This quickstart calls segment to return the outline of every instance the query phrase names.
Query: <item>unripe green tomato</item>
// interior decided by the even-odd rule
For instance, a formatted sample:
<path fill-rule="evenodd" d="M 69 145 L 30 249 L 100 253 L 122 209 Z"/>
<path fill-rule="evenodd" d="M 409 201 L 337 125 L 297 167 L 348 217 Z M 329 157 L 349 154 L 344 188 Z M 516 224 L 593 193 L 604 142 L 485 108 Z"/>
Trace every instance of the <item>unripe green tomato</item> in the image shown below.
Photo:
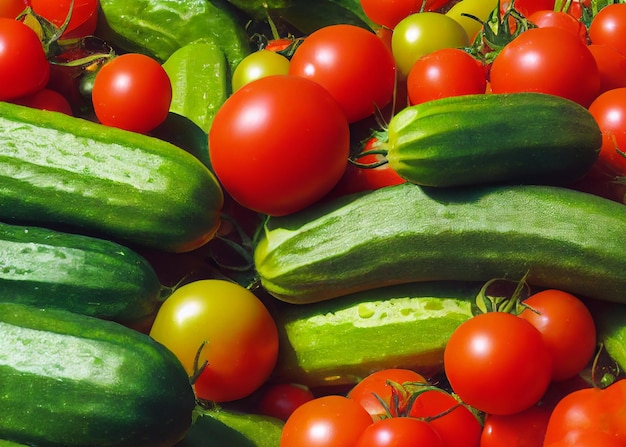
<path fill-rule="evenodd" d="M 248 55 L 238 64 L 234 71 L 232 79 L 232 90 L 235 91 L 244 85 L 254 80 L 267 76 L 281 74 L 288 74 L 290 61 L 284 56 L 273 51 L 265 50 L 259 50 Z"/>

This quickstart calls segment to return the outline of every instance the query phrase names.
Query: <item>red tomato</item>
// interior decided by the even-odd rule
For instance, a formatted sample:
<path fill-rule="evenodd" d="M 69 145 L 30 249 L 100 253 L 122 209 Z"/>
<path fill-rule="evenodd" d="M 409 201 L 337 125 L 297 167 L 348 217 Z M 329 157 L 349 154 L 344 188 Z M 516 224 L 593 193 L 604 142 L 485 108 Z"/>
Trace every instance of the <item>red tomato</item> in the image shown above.
<path fill-rule="evenodd" d="M 13 19 L 17 18 L 20 13 L 23 12 L 26 7 L 26 4 L 24 0 L 4 0 L 0 2 L 0 17 L 5 18 L 9 18 Z"/>
<path fill-rule="evenodd" d="M 500 4 L 500 8 L 503 13 L 507 11 L 513 4 L 516 11 L 520 12 L 524 17 L 528 17 L 532 14 L 537 11 L 554 9 L 554 0 L 501 0 Z"/>
<path fill-rule="evenodd" d="M 407 91 L 411 105 L 445 97 L 485 93 L 487 72 L 484 65 L 464 50 L 456 48 L 445 48 L 437 50 L 422 57 L 415 62 L 409 72 L 407 79 Z"/>
<path fill-rule="evenodd" d="M 560 290 L 548 289 L 532 295 L 522 302 L 528 307 L 521 312 L 519 316 L 528 321 L 539 330 L 550 352 L 552 359 L 552 380 L 559 381 L 573 377 L 582 371 L 592 358 L 596 347 L 596 327 L 591 313 L 582 301 L 572 294 Z"/>
<path fill-rule="evenodd" d="M 159 62 L 143 54 L 127 53 L 116 57 L 105 64 L 96 74 L 93 85 L 92 96 L 94 111 L 100 122 L 105 125 L 141 133 L 146 133 L 155 128 L 164 121 L 168 114 L 172 96 L 172 89 L 169 77 Z"/>
<path fill-rule="evenodd" d="M 589 107 L 589 111 L 596 120 L 602 132 L 602 145 L 597 164 L 600 170 L 607 171 L 612 175 L 626 175 L 626 155 L 621 151 L 626 151 L 626 87 L 609 90 L 598 96 Z"/>
<path fill-rule="evenodd" d="M 589 26 L 589 36 L 592 43 L 606 45 L 613 47 L 621 53 L 626 55 L 626 4 L 622 3 L 616 3 L 604 6 L 593 18 Z"/>
<path fill-rule="evenodd" d="M 600 93 L 616 88 L 626 87 L 626 54 L 623 54 L 614 48 L 606 45 L 594 44 L 590 44 L 588 47 L 596 61 L 600 75 L 601 81 Z"/>
<path fill-rule="evenodd" d="M 496 93 L 506 93 L 532 91 L 552 94 L 570 99 L 586 107 L 596 98 L 600 88 L 600 75 L 595 59 L 587 47 L 578 37 L 567 31 L 554 27 L 534 28 L 525 31 L 504 47 L 494 60 L 490 72 L 491 92 Z"/>
<path fill-rule="evenodd" d="M 359 404 L 355 401 L 346 397 L 338 395 L 326 395 L 307 402 L 297 408 L 287 420 L 283 428 L 279 447 L 353 447 L 365 429 L 371 425 L 373 421 L 368 412 Z"/>
<path fill-rule="evenodd" d="M 264 214 L 283 215 L 298 211 L 319 200 L 332 189 L 344 173 L 350 147 L 350 131 L 345 115 L 330 94 L 321 86 L 312 80 L 298 76 L 284 75 L 275 75 L 252 81 L 233 93 L 216 114 L 209 135 L 209 150 L 213 168 L 224 189 L 238 202 L 248 208 Z"/>
<path fill-rule="evenodd" d="M 0 18 L 0 101 L 6 101 L 30 94 L 45 87 L 50 75 L 50 66 L 40 39 L 34 31 L 22 22 L 9 18 Z"/>
<path fill-rule="evenodd" d="M 381 109 L 392 102 L 396 75 L 395 62 L 390 49 L 376 34 L 358 26 L 339 24 L 324 27 L 310 34 L 295 51 L 291 59 L 289 74 L 303 77 L 315 81 L 324 87 L 340 105 L 350 123 L 363 119 L 374 114 L 377 109 Z"/>
<path fill-rule="evenodd" d="M 22 105 L 43 110 L 46 110 L 60 112 L 68 115 L 72 115 L 72 109 L 69 103 L 63 95 L 53 90 L 46 88 L 44 88 L 34 93 L 14 99 L 11 102 Z"/>
<path fill-rule="evenodd" d="M 271 385 L 263 392 L 258 405 L 258 411 L 264 415 L 277 418 L 286 421 L 296 408 L 305 403 L 314 399 L 314 395 L 309 388 L 303 385 L 288 383 L 280 383 Z"/>
<path fill-rule="evenodd" d="M 587 29 L 583 22 L 577 19 L 569 13 L 552 9 L 546 10 L 539 10 L 532 13 L 527 19 L 538 27 L 557 27 L 568 31 L 579 37 L 584 44 L 587 44 Z"/>
<path fill-rule="evenodd" d="M 542 447 L 549 419 L 551 412 L 551 408 L 540 405 L 534 405 L 529 408 L 518 413 L 507 415 L 486 415 L 484 426 L 480 439 L 480 447 L 498 447 L 511 446 Z"/>
<path fill-rule="evenodd" d="M 489 312 L 472 318 L 464 322 L 452 333 L 444 352 L 444 369 L 453 390 L 463 402 L 481 411 L 492 414 L 512 414 L 525 410 L 538 402 L 547 389 L 551 378 L 551 361 L 550 354 L 538 330 L 527 321 L 512 314 L 500 312 Z"/>
<path fill-rule="evenodd" d="M 416 0 L 360 0 L 361 7 L 368 18 L 373 22 L 392 30 L 401 20 L 410 15 L 422 11 L 434 11 L 439 9 L 450 3 L 450 0 Z"/>
<path fill-rule="evenodd" d="M 375 419 L 379 419 L 387 415 L 387 408 L 391 411 L 392 416 L 398 415 L 391 406 L 392 395 L 394 395 L 394 384 L 401 385 L 408 382 L 413 383 L 422 383 L 426 384 L 427 380 L 420 374 L 413 370 L 398 368 L 391 368 L 374 372 L 358 382 L 348 393 L 347 396 L 361 404 L 372 416 Z"/>
<path fill-rule="evenodd" d="M 579 447 L 583 445 L 596 445 L 604 447 L 608 445 L 626 446 L 626 379 L 622 379 L 604 389 L 594 388 L 588 388 L 572 392 L 558 402 L 550 417 L 544 442 L 544 447 Z M 588 443 L 593 438 L 600 440 L 613 439 L 613 444 L 600 443 L 596 444 Z"/>
<path fill-rule="evenodd" d="M 98 0 L 73 0 L 73 5 L 70 20 L 62 35 L 65 39 L 85 37 L 94 33 L 96 28 L 98 15 Z M 64 23 L 70 9 L 71 0 L 58 0 L 54 1 L 46 0 L 30 0 L 31 6 L 34 12 L 47 19 L 55 25 L 60 26 Z"/>
<path fill-rule="evenodd" d="M 378 420 L 365 429 L 355 445 L 355 447 L 445 447 L 445 445 L 435 430 L 426 422 L 419 419 L 407 417 L 395 417 Z"/>

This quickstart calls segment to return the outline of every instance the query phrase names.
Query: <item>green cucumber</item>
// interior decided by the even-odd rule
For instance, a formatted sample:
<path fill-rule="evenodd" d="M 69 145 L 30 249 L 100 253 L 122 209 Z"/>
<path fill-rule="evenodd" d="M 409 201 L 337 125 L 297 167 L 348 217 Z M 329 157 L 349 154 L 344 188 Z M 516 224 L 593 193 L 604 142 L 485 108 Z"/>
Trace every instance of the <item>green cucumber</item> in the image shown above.
<path fill-rule="evenodd" d="M 597 160 L 602 141 L 601 132 L 595 120 L 588 110 L 574 102 L 560 97 L 538 93 L 515 93 L 511 94 L 468 95 L 444 98 L 408 107 L 397 113 L 390 121 L 387 130 L 387 140 L 382 147 L 386 149 L 389 165 L 406 180 L 422 185 L 443 187 L 489 183 L 534 183 L 567 184 L 582 177 Z"/>
<path fill-rule="evenodd" d="M 129 248 L 107 240 L 60 232 L 45 228 L 16 226 L 0 223 L 0 300 L 25 304 L 43 308 L 59 308 L 100 318 L 114 320 L 125 324 L 140 321 L 154 313 L 161 301 L 161 286 L 156 273 L 147 260 Z"/>
<path fill-rule="evenodd" d="M 219 225 L 223 194 L 220 184 L 208 168 L 194 156 L 174 145 L 152 137 L 109 127 L 89 121 L 54 112 L 39 110 L 7 103 L 0 104 L 0 220 L 10 223 L 46 226 L 113 240 L 117 242 L 175 252 L 190 251 L 202 245 L 213 237 Z"/>
<path fill-rule="evenodd" d="M 626 303 L 617 303 L 593 301 L 587 304 L 593 315 L 597 330 L 598 336 L 598 341 L 602 343 L 603 347 L 613 360 L 618 364 L 621 369 L 622 373 L 626 373 Z"/>
<path fill-rule="evenodd" d="M 273 380 L 303 384 L 312 388 L 353 384 L 374 371 L 387 368 L 404 368 L 413 369 L 425 375 L 434 375 L 442 370 L 444 348 L 451 333 L 463 322 L 472 317 L 472 306 L 483 283 L 445 281 L 403 284 L 379 288 L 352 294 L 331 300 L 299 305 L 279 303 L 275 313 L 280 339 L 279 357 L 273 375 Z"/>
<path fill-rule="evenodd" d="M 2 413 L 0 420 L 0 439 L 41 447 L 169 447 L 181 440 L 189 429 L 196 404 L 194 392 L 183 366 L 171 352 L 148 336 L 116 323 L 61 310 L 43 309 L 12 303 L 0 303 L 0 406 Z"/>
<path fill-rule="evenodd" d="M 269 293 L 282 300 L 297 303 L 321 301 L 359 291 L 391 284 L 437 280 L 487 281 L 494 278 L 522 279 L 527 273 L 528 284 L 566 290 L 573 294 L 610 301 L 626 302 L 626 253 L 623 236 L 626 225 L 626 207 L 616 202 L 589 194 L 557 186 L 509 185 L 456 188 L 430 188 L 408 183 L 337 199 L 288 216 L 268 218 L 254 252 L 255 265 L 260 282 Z"/>

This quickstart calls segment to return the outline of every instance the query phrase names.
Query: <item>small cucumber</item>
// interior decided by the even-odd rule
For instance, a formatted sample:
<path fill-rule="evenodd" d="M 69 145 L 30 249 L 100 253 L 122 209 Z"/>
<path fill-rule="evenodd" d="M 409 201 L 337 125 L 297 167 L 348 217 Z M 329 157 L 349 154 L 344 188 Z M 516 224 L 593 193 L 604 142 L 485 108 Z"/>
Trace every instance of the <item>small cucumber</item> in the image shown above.
<path fill-rule="evenodd" d="M 312 388 L 353 384 L 375 370 L 393 367 L 409 368 L 429 376 L 442 370 L 443 351 L 449 337 L 456 327 L 472 316 L 472 305 L 483 283 L 443 281 L 402 284 L 369 290 L 330 300 L 300 305 L 279 303 L 275 315 L 280 337 L 279 357 L 273 376 L 276 381 L 300 383 Z"/>
<path fill-rule="evenodd" d="M 16 226 L 0 223 L 0 301 L 9 301 L 44 308 L 62 308 L 78 313 L 128 324 L 139 321 L 153 314 L 161 301 L 161 286 L 156 273 L 147 260 L 132 250 L 111 241 L 55 231 L 45 228 Z"/>
<path fill-rule="evenodd" d="M 407 182 L 317 205 L 289 216 L 269 218 L 265 223 L 254 254 L 256 270 L 261 283 L 269 293 L 282 300 L 300 304 L 328 299 L 359 291 L 391 284 L 436 280 L 486 281 L 495 278 L 520 279 L 527 275 L 528 284 L 565 290 L 573 294 L 610 301 L 626 302 L 626 251 L 623 237 L 626 226 L 626 207 L 616 202 L 586 193 L 555 186 L 514 185 L 450 188 L 427 188 Z"/>
<path fill-rule="evenodd" d="M 597 160 L 602 141 L 600 129 L 589 111 L 575 102 L 556 96 L 538 93 L 513 93 L 509 94 L 468 95 L 449 97 L 407 107 L 393 117 L 388 125 L 386 146 L 389 164 L 398 174 L 407 180 L 421 185 L 443 187 L 490 183 L 518 183 L 567 184 L 582 177 Z"/>
<path fill-rule="evenodd" d="M 161 250 L 177 252 L 190 251 L 204 244 L 214 236 L 220 224 L 220 213 L 224 198 L 220 184 L 210 170 L 195 157 L 182 149 L 159 139 L 102 125 L 59 113 L 34 109 L 7 103 L 0 103 L 0 220 L 10 223 L 46 226 L 113 240 L 133 246 L 144 246 Z"/>
<path fill-rule="evenodd" d="M 598 340 L 602 343 L 603 347 L 613 360 L 620 366 L 622 373 L 626 373 L 626 303 L 615 303 L 594 301 L 587 304 L 593 314 L 596 325 L 598 334 Z"/>
<path fill-rule="evenodd" d="M 191 426 L 196 403 L 194 392 L 184 368 L 171 352 L 148 336 L 116 323 L 60 310 L 42 309 L 11 303 L 0 303 L 0 406 L 2 410 L 0 421 L 0 439 L 41 447 L 170 447 L 182 439 Z"/>

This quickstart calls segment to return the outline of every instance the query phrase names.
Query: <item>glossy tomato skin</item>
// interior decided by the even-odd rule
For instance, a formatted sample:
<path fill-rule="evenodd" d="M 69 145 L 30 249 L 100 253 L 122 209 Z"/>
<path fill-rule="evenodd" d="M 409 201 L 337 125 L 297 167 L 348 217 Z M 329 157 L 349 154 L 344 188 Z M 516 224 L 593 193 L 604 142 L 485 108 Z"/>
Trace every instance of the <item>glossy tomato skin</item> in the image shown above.
<path fill-rule="evenodd" d="M 599 170 L 613 176 L 626 175 L 626 154 L 621 153 L 626 146 L 626 87 L 612 89 L 603 93 L 596 98 L 589 107 L 590 112 L 597 122 L 602 133 L 602 145 L 597 163 Z"/>
<path fill-rule="evenodd" d="M 160 63 L 148 56 L 137 53 L 127 53 L 115 57 L 104 65 L 96 74 L 91 95 L 95 114 L 99 121 L 105 125 L 140 133 L 146 133 L 154 129 L 165 120 L 169 112 L 172 98 L 172 87 L 168 76 Z"/>
<path fill-rule="evenodd" d="M 452 334 L 444 351 L 444 369 L 453 390 L 463 402 L 483 412 L 493 414 L 512 414 L 526 409 L 537 403 L 546 391 L 551 379 L 551 361 L 550 354 L 538 330 L 528 322 L 512 314 L 501 312 L 488 312 L 474 317 L 462 323 Z"/>
<path fill-rule="evenodd" d="M 353 447 L 365 429 L 371 425 L 373 421 L 368 412 L 357 402 L 344 396 L 338 395 L 326 395 L 307 402 L 297 408 L 286 421 L 282 431 L 280 447 Z"/>
<path fill-rule="evenodd" d="M 390 104 L 393 97 L 396 72 L 395 62 L 389 48 L 376 34 L 358 26 L 339 24 L 324 27 L 310 34 L 298 47 L 291 58 L 289 74 L 303 77 L 315 81 L 325 88 L 340 105 L 350 123 L 358 121 L 374 114 L 377 109 L 381 109 Z"/>
<path fill-rule="evenodd" d="M 232 94 L 217 112 L 209 136 L 209 150 L 213 169 L 224 188 L 236 201 L 245 207 L 264 214 L 275 215 L 286 215 L 300 210 L 319 200 L 332 189 L 344 173 L 349 153 L 350 141 L 349 125 L 343 112 L 337 103 L 323 87 L 311 79 L 290 75 L 275 75 L 253 81 Z"/>
<path fill-rule="evenodd" d="M 600 75 L 601 83 L 599 94 L 612 89 L 626 87 L 626 54 L 623 54 L 611 46 L 599 44 L 590 44 L 588 47 L 596 61 Z"/>
<path fill-rule="evenodd" d="M 98 16 L 98 0 L 73 0 L 73 5 L 70 20 L 61 37 L 67 39 L 80 38 L 94 34 L 96 28 Z M 69 12 L 72 4 L 71 0 L 57 0 L 53 1 L 45 0 L 29 0 L 33 11 L 47 19 L 55 25 L 60 27 L 64 22 Z"/>
<path fill-rule="evenodd" d="M 589 26 L 589 35 L 591 43 L 611 46 L 626 56 L 626 4 L 619 3 L 605 5 L 593 18 Z"/>
<path fill-rule="evenodd" d="M 56 91 L 46 88 L 44 88 L 32 94 L 17 98 L 12 101 L 14 103 L 37 109 L 44 110 L 54 111 L 66 114 L 67 115 L 72 115 L 72 109 L 70 104 L 64 96 Z"/>
<path fill-rule="evenodd" d="M 0 3 L 0 17 L 5 18 L 15 19 L 26 7 L 25 0 L 5 0 Z"/>
<path fill-rule="evenodd" d="M 361 7 L 368 18 L 377 24 L 392 30 L 401 20 L 410 15 L 422 11 L 434 11 L 447 5 L 450 1 L 448 0 L 427 0 L 423 6 L 422 0 L 360 0 Z"/>
<path fill-rule="evenodd" d="M 426 422 L 417 418 L 405 417 L 393 417 L 376 421 L 371 425 L 365 429 L 355 445 L 355 447 L 446 447 L 436 431 Z"/>
<path fill-rule="evenodd" d="M 0 18 L 0 101 L 6 101 L 33 93 L 45 87 L 50 77 L 50 67 L 40 39 L 34 31 L 22 22 L 9 18 Z"/>
<path fill-rule="evenodd" d="M 549 419 L 551 412 L 551 408 L 547 408 L 541 405 L 535 405 L 518 413 L 507 415 L 487 415 L 484 424 L 480 439 L 480 447 L 496 447 L 511 446 L 542 447 Z"/>
<path fill-rule="evenodd" d="M 269 75 L 288 74 L 290 62 L 286 57 L 274 51 L 264 49 L 252 53 L 242 59 L 233 72 L 232 81 L 232 87 L 233 91 L 237 90 L 242 86 L 252 81 Z"/>
<path fill-rule="evenodd" d="M 596 347 L 596 329 L 593 317 L 584 303 L 574 295 L 560 290 L 548 289 L 532 295 L 522 302 L 527 307 L 518 316 L 528 321 L 539 330 L 550 352 L 552 359 L 552 380 L 557 381 L 571 378 L 578 374 L 588 365 L 594 354 Z"/>
<path fill-rule="evenodd" d="M 191 282 L 176 289 L 165 301 L 158 311 L 150 331 L 150 336 L 167 347 L 178 357 L 191 377 L 204 362 L 208 362 L 193 385 L 199 399 L 218 402 L 237 400 L 248 396 L 262 386 L 270 375 L 276 362 L 278 349 L 278 332 L 273 318 L 262 302 L 249 290 L 233 282 L 225 280 L 209 279 Z M 194 362 L 199 351 L 198 366 Z"/>
<path fill-rule="evenodd" d="M 446 97 L 473 94 L 481 94 L 486 92 L 487 71 L 484 65 L 464 50 L 457 48 L 444 48 L 433 52 L 422 57 L 416 61 L 410 70 L 407 79 L 407 90 L 410 102 L 412 105 Z"/>
<path fill-rule="evenodd" d="M 555 27 L 563 29 L 572 33 L 576 36 L 580 38 L 583 43 L 587 45 L 587 29 L 583 22 L 577 19 L 569 13 L 562 11 L 556 11 L 552 8 L 547 10 L 540 10 L 536 11 L 529 16 L 527 19 L 538 27 Z"/>
<path fill-rule="evenodd" d="M 600 87 L 600 75 L 595 59 L 585 44 L 572 33 L 557 27 L 529 28 L 504 47 L 494 60 L 490 72 L 490 84 L 492 93 L 537 92 L 548 93 L 566 98 L 588 107 L 598 94 Z"/>
<path fill-rule="evenodd" d="M 313 393 L 307 386 L 291 383 L 276 383 L 268 386 L 263 392 L 258 405 L 258 411 L 262 414 L 282 420 L 286 421 L 296 408 L 305 403 L 315 398 Z"/>

